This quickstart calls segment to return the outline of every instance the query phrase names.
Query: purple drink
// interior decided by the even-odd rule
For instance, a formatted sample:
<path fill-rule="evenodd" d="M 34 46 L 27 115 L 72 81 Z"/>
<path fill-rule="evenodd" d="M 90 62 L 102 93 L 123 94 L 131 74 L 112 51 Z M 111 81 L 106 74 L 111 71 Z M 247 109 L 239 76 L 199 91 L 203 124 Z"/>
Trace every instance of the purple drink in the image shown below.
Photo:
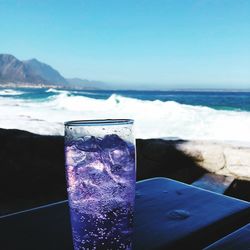
<path fill-rule="evenodd" d="M 74 248 L 75 250 L 86 249 L 132 249 L 133 216 L 135 191 L 135 150 L 134 141 L 132 135 L 132 127 L 133 121 L 129 120 L 98 120 L 96 121 L 83 121 L 69 122 L 65 124 L 65 145 L 66 167 L 66 174 L 68 186 L 68 192 Z"/>

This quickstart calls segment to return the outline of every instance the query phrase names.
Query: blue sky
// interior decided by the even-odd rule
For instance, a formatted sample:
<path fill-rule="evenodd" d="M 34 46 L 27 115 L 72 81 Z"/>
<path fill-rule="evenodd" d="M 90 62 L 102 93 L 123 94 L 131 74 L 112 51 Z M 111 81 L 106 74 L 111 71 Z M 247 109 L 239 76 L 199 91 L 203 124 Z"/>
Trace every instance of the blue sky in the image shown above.
<path fill-rule="evenodd" d="M 64 77 L 77 77 L 114 83 L 123 86 L 138 86 L 142 88 L 202 88 L 250 88 L 250 0 L 244 0 L 88 0 L 60 1 L 52 0 L 34 1 L 22 0 L 0 0 L 0 53 L 10 53 L 21 59 L 35 58 L 49 64 L 60 71 Z"/>

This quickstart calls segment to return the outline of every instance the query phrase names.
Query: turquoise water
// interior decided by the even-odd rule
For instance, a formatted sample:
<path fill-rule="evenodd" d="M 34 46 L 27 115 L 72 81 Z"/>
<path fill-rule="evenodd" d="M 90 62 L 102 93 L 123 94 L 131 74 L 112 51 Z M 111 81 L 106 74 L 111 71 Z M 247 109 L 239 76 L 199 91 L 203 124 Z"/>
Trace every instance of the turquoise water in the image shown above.
<path fill-rule="evenodd" d="M 173 101 L 177 102 L 181 104 L 185 104 L 199 106 L 205 106 L 221 110 L 233 110 L 250 111 L 250 90 L 249 92 L 211 91 L 111 91 L 97 90 L 79 91 L 73 90 L 75 91 L 67 91 L 68 96 L 83 96 L 96 99 L 107 99 L 114 94 L 126 97 L 138 99 L 143 100 L 151 100 L 149 101 L 159 100 L 164 102 L 169 101 Z M 23 99 L 28 99 L 36 101 L 46 101 L 50 97 L 60 94 L 60 92 L 55 91 L 48 92 L 48 89 L 15 89 L 22 93 L 19 95 L 15 95 L 4 93 L 4 95 L 1 94 L 4 91 L 0 91 L 0 96 L 3 97 L 7 97 Z"/>

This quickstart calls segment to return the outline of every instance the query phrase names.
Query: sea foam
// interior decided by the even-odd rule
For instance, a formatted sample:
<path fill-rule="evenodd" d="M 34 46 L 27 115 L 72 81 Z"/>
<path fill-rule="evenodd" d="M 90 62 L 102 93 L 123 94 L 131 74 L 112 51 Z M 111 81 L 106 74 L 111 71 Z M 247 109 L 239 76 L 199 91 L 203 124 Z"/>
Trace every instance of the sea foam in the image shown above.
<path fill-rule="evenodd" d="M 24 92 L 11 89 L 2 89 L 4 90 L 0 90 L 0 96 L 9 96 L 22 95 Z"/>
<path fill-rule="evenodd" d="M 135 120 L 135 134 L 136 138 L 146 138 L 175 137 L 185 139 L 244 141 L 242 142 L 250 141 L 250 112 L 217 110 L 202 106 L 185 105 L 172 101 L 163 102 L 158 100 L 152 101 L 148 101 L 125 97 L 114 94 L 107 99 L 96 99 L 82 96 L 72 95 L 67 91 L 60 91 L 55 95 L 39 101 L 29 100 L 22 99 L 18 97 L 13 98 L 9 97 L 0 97 L 0 127 L 5 128 L 16 128 L 41 134 L 58 135 L 63 135 L 64 131 L 63 123 L 68 120 L 89 119 L 131 118 Z"/>

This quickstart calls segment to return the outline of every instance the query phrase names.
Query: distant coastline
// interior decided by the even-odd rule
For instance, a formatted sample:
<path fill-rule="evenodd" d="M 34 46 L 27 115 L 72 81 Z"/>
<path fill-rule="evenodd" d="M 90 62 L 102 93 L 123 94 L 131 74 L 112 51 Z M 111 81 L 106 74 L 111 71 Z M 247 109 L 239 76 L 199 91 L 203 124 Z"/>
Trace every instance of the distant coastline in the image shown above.
<path fill-rule="evenodd" d="M 218 93 L 222 92 L 229 92 L 227 93 L 234 92 L 243 92 L 250 93 L 250 88 L 248 89 L 218 89 L 214 88 L 208 89 L 209 88 L 204 89 L 194 88 L 177 88 L 155 89 L 148 89 L 118 88 L 110 88 L 112 87 L 106 88 L 95 87 L 83 86 L 66 86 L 51 84 L 36 84 L 32 83 L 12 82 L 8 82 L 8 83 L 0 81 L 0 87 L 1 89 L 8 88 L 14 88 L 41 89 L 45 89 L 52 88 L 62 90 L 83 90 L 104 91 L 128 91 L 139 92 L 144 91 L 145 93 L 148 92 L 155 92 L 153 91 L 160 92 L 191 92 L 214 92 Z"/>
<path fill-rule="evenodd" d="M 15 82 L 17 83 L 12 82 L 8 83 L 1 83 L 0 81 L 0 87 L 1 89 L 10 88 L 19 88 L 36 89 L 47 89 L 52 88 L 62 90 L 99 90 L 99 88 L 92 88 L 85 86 L 79 87 L 81 86 L 65 86 L 50 84 L 43 84 L 25 83 L 21 83 Z"/>
<path fill-rule="evenodd" d="M 0 54 L 0 88 L 29 88 L 40 89 L 53 88 L 63 90 L 82 90 L 115 91 L 142 91 L 147 92 L 158 91 L 167 92 L 165 91 L 180 92 L 246 92 L 250 92 L 250 87 L 245 89 L 229 88 L 202 88 L 190 87 L 184 88 L 180 87 L 176 87 L 172 84 L 165 88 L 164 87 L 160 87 L 155 83 L 139 85 L 135 83 L 134 85 L 128 84 L 111 83 L 94 80 L 76 78 L 66 78 L 58 71 L 46 63 L 41 62 L 34 58 L 29 60 L 21 61 L 14 56 L 9 54 Z M 236 84 L 233 86 L 237 86 L 237 82 Z"/>

